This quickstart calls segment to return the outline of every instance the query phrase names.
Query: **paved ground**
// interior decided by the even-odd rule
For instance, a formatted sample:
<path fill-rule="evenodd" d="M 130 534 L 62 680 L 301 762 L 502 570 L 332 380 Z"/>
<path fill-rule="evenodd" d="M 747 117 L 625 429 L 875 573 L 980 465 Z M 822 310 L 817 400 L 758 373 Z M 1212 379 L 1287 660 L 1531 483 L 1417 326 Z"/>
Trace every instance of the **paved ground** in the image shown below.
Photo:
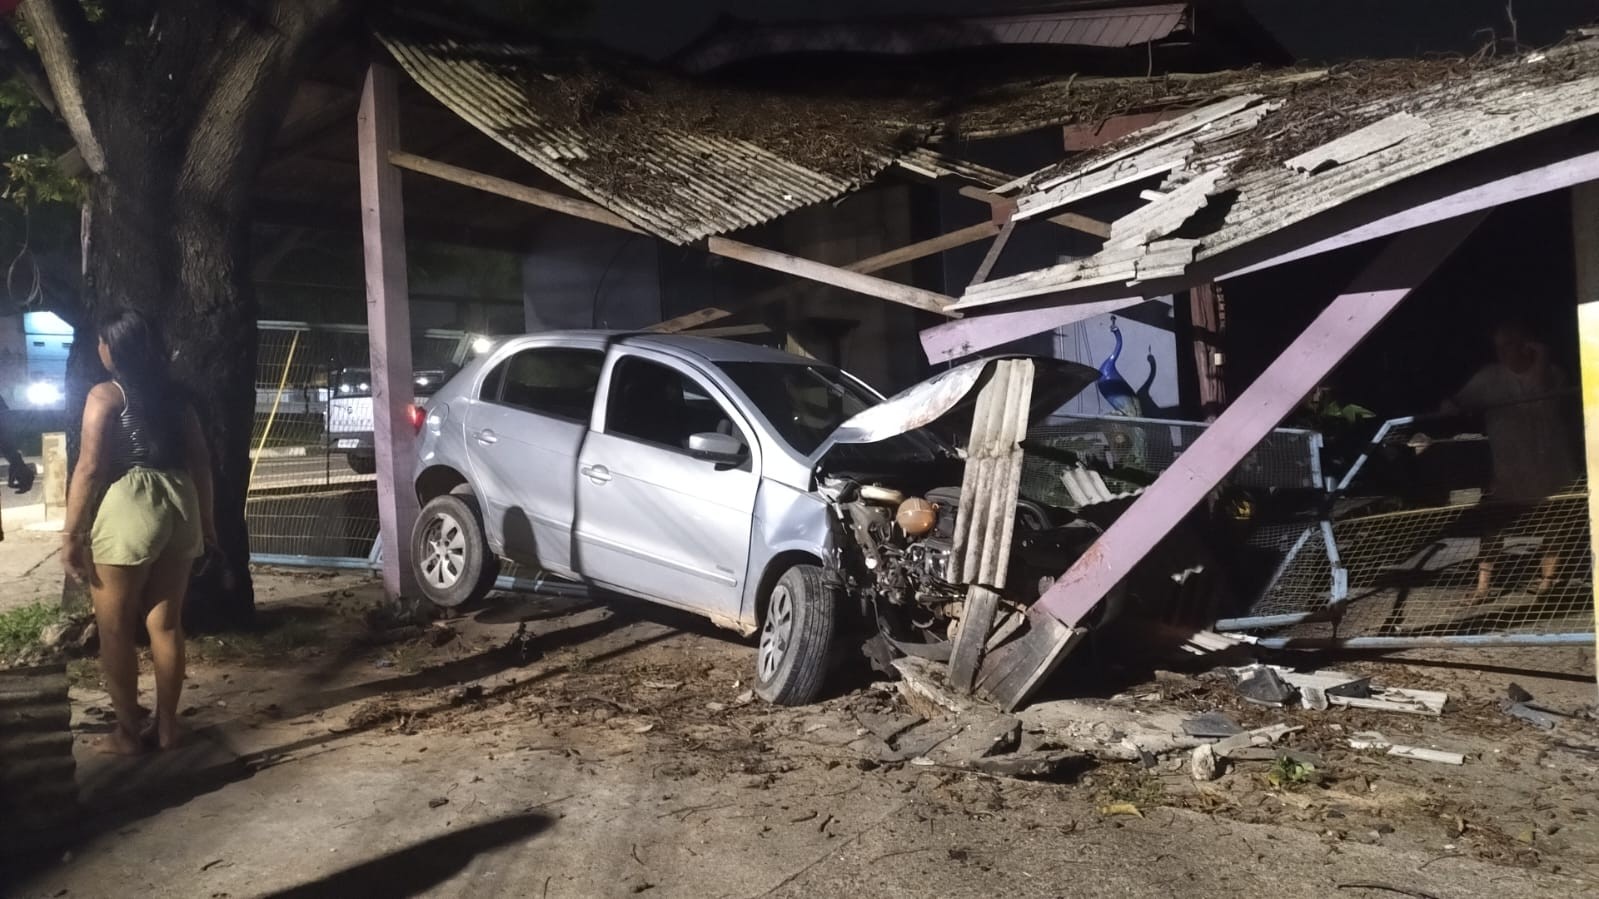
<path fill-rule="evenodd" d="M 1487 700 L 1514 677 L 1550 702 L 1592 701 L 1591 657 L 1565 656 L 1503 662 L 1504 671 L 1382 665 L 1390 682 L 1450 684 L 1460 706 L 1442 718 L 1385 721 L 1413 741 L 1477 747 L 1464 769 L 1394 759 L 1334 756 L 1332 782 L 1300 790 L 1272 788 L 1263 765 L 1241 766 L 1203 793 L 1178 769 L 1109 763 L 1035 783 L 905 763 L 877 764 L 853 749 L 872 717 L 907 712 L 890 685 L 865 686 L 804 710 L 773 709 L 747 699 L 751 647 L 692 619 L 631 604 L 602 608 L 563 599 L 509 599 L 452 622 L 448 640 L 379 640 L 365 622 L 376 596 L 364 578 L 267 573 L 260 578 L 265 633 L 195 641 L 185 720 L 196 730 L 186 750 L 131 761 L 94 755 L 87 742 L 104 729 L 105 698 L 83 666 L 75 696 L 80 788 L 93 813 L 94 834 L 6 894 L 25 897 L 462 896 L 1057 896 L 1383 896 L 1385 885 L 1436 897 L 1592 895 L 1599 884 L 1597 765 L 1551 749 L 1550 736 L 1494 722 Z M 1219 695 L 1198 679 L 1155 701 L 1179 706 Z M 1142 816 L 1107 815 L 1111 802 L 1133 802 Z M 1360 723 L 1330 712 L 1322 732 Z"/>

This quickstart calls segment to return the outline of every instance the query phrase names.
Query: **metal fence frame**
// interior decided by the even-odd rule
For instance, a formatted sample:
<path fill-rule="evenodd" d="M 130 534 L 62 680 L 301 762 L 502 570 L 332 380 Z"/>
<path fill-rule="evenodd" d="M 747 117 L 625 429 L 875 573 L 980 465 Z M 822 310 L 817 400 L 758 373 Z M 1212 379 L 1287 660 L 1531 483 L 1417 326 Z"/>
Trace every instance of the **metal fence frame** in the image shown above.
<path fill-rule="evenodd" d="M 1319 532 L 1327 554 L 1330 573 L 1326 606 L 1306 612 L 1246 616 L 1216 621 L 1213 628 L 1224 632 L 1272 631 L 1304 624 L 1341 620 L 1341 612 L 1350 600 L 1349 574 L 1338 545 L 1335 529 L 1334 501 L 1346 494 L 1371 457 L 1395 430 L 1415 424 L 1414 416 L 1390 419 L 1382 423 L 1346 473 L 1339 480 L 1327 479 L 1327 497 L 1317 523 L 1306 527 L 1257 596 L 1254 605 L 1258 605 L 1273 593 L 1287 571 L 1314 535 Z M 1503 633 L 1408 636 L 1362 636 L 1318 638 L 1286 636 L 1258 636 L 1250 639 L 1255 645 L 1275 649 L 1305 648 L 1376 649 L 1443 648 L 1451 647 L 1593 645 L 1594 633 L 1586 627 L 1579 631 L 1526 632 L 1508 631 Z"/>

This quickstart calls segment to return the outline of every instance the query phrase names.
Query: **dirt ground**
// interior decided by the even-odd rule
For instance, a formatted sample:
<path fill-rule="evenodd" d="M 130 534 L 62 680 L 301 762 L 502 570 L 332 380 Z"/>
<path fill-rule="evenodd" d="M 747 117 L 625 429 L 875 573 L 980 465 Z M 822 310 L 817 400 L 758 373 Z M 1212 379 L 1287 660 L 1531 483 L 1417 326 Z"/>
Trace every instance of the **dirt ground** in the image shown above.
<path fill-rule="evenodd" d="M 1513 680 L 1551 706 L 1573 708 L 1594 702 L 1591 650 L 1526 650 L 1388 661 L 1318 659 L 1324 666 L 1370 673 L 1379 684 L 1450 691 L 1452 704 L 1438 719 L 1382 712 L 1274 710 L 1239 702 L 1228 682 L 1191 664 L 1187 673 L 1128 663 L 1111 649 L 1081 651 L 1050 688 L 1087 709 L 1131 714 L 1224 711 L 1245 725 L 1305 725 L 1281 744 L 1312 755 L 1316 782 L 1272 784 L 1272 762 L 1240 762 L 1213 784 L 1192 780 L 1185 753 L 1141 763 L 1081 760 L 1040 781 L 988 776 L 880 752 L 904 747 L 906 723 L 920 720 L 889 682 L 861 683 L 813 708 L 775 709 L 750 698 L 751 644 L 690 618 L 641 604 L 511 596 L 424 631 L 374 631 L 379 591 L 363 577 L 263 571 L 261 633 L 195 640 L 183 712 L 192 737 L 182 750 L 134 759 L 102 757 L 90 748 L 110 712 L 91 662 L 73 663 L 79 788 L 90 812 L 91 834 L 26 876 L 13 867 L 0 895 L 25 897 L 482 896 L 1050 896 L 1386 896 L 1581 896 L 1599 891 L 1599 760 L 1555 745 L 1599 743 L 1586 721 L 1548 733 L 1504 717 L 1496 703 Z M 1348 750 L 1347 735 L 1376 728 L 1397 742 L 1466 752 L 1459 768 Z M 1025 715 L 1034 745 L 1052 740 Z"/>

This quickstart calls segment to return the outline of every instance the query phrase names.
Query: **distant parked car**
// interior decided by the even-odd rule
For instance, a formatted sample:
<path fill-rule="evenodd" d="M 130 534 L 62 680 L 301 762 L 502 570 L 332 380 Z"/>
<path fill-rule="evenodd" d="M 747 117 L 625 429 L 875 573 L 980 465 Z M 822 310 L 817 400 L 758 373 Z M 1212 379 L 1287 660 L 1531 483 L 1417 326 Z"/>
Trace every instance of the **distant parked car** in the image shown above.
<path fill-rule="evenodd" d="M 688 336 L 568 332 L 512 338 L 481 354 L 430 400 L 420 436 L 416 488 L 423 507 L 412 537 L 414 573 L 428 599 L 447 608 L 485 596 L 495 580 L 500 556 L 614 591 L 695 612 L 748 635 L 760 630 L 755 689 L 767 701 L 790 704 L 811 702 L 823 686 L 836 636 L 854 625 L 911 653 L 947 652 L 966 588 L 946 581 L 965 461 L 953 443 L 928 428 L 970 415 L 978 386 L 995 369 L 988 359 L 955 367 L 887 402 L 864 383 L 832 366 L 763 347 Z M 1043 571 L 1058 576 L 1099 531 L 1062 510 L 1018 503 L 1016 552 L 1006 601 L 1035 600 Z M 1074 363 L 1037 359 L 1033 410 L 1054 410 L 1093 382 L 1096 371 Z M 970 428 L 951 425 L 945 433 L 965 435 Z"/>
<path fill-rule="evenodd" d="M 350 367 L 334 371 L 331 379 L 327 423 L 329 446 L 333 451 L 345 454 L 348 466 L 358 474 L 373 474 L 376 470 L 373 436 L 374 424 L 370 368 Z M 440 369 L 414 371 L 412 396 L 406 402 L 419 409 L 445 384 L 451 372 Z"/>

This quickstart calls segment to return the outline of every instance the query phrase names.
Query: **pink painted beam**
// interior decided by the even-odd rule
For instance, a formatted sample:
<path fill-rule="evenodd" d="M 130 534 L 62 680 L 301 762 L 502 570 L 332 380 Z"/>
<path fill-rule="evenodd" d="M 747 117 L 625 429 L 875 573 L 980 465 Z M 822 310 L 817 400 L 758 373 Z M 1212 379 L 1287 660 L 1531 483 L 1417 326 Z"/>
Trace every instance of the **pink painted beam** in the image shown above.
<path fill-rule="evenodd" d="M 1125 298 L 975 316 L 942 324 L 923 330 L 920 336 L 927 359 L 934 364 L 951 361 L 1004 344 L 1103 314 L 1117 311 L 1146 302 L 1144 297 Z"/>
<path fill-rule="evenodd" d="M 1215 421 L 1171 467 L 1158 478 L 1033 607 L 1074 628 L 1206 495 L 1344 359 L 1412 290 L 1423 282 L 1480 222 L 1484 214 L 1449 221 L 1397 237 Z"/>
<path fill-rule="evenodd" d="M 390 152 L 398 150 L 399 124 L 395 69 L 376 64 L 368 69 L 358 112 L 358 148 L 369 336 L 377 494 L 383 562 L 381 570 L 384 589 L 390 600 L 419 595 L 411 564 L 411 534 L 419 511 L 412 483 L 415 462 L 414 431 L 404 410 L 414 397 L 409 302 L 400 170 L 389 163 Z"/>

